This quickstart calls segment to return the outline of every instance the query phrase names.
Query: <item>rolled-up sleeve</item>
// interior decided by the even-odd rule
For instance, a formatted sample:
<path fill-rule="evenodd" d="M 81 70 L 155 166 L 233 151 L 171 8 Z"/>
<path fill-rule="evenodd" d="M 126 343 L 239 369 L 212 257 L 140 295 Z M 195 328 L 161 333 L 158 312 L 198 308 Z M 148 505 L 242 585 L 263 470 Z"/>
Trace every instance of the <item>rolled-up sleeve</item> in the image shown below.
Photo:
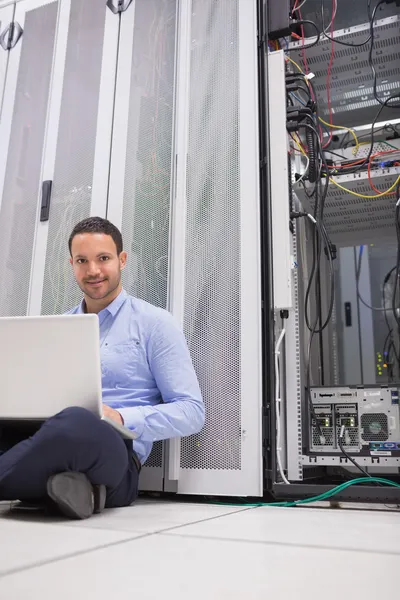
<path fill-rule="evenodd" d="M 162 402 L 154 406 L 143 406 L 122 408 L 118 409 L 124 420 L 125 425 L 137 433 L 138 438 L 145 442 L 153 442 L 160 440 L 190 435 L 199 432 L 205 423 L 205 411 L 201 391 L 184 335 L 172 316 L 166 313 L 154 326 L 147 342 L 147 353 L 150 368 L 162 398 Z"/>

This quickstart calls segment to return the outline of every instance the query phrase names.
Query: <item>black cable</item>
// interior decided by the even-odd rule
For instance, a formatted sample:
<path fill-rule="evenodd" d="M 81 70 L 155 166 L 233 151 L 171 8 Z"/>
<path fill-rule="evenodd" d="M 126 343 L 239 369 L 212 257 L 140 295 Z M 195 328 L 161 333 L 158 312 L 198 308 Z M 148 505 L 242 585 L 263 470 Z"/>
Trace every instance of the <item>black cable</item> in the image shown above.
<path fill-rule="evenodd" d="M 318 246 L 318 253 L 320 257 L 320 252 L 323 242 L 328 248 L 328 257 L 330 266 L 331 286 L 331 302 L 328 319 L 324 325 L 318 329 L 317 328 L 320 321 L 320 315 L 317 313 L 313 326 L 308 328 L 311 330 L 306 359 L 306 390 L 310 413 L 315 421 L 320 438 L 324 437 L 316 416 L 312 402 L 311 393 L 311 354 L 313 339 L 316 333 L 319 333 L 323 331 L 329 322 L 332 313 L 334 301 L 334 275 L 332 255 L 330 249 L 330 243 L 324 227 L 314 219 L 311 219 L 315 227 L 313 241 L 314 256 L 313 265 L 314 269 L 318 261 L 315 258 L 315 251 L 316 235 L 318 231 L 320 238 L 320 242 Z M 298 216 L 308 216 L 305 212 Z"/>
<path fill-rule="evenodd" d="M 338 437 L 338 441 L 339 447 L 343 455 L 361 472 L 367 477 L 371 477 L 371 475 L 360 466 L 348 453 L 344 448 L 343 445 L 343 437 L 345 428 L 343 425 L 342 427 Z"/>
<path fill-rule="evenodd" d="M 324 154 L 318 134 L 315 128 L 306 123 L 300 123 L 298 127 L 303 127 L 312 131 L 316 137 L 319 153 L 326 170 L 325 177 L 325 185 L 320 200 L 317 193 L 314 209 L 314 217 L 317 221 L 316 225 L 321 241 L 319 248 L 317 248 L 317 240 L 315 231 L 313 238 L 313 251 L 312 266 L 306 291 L 305 300 L 305 319 L 307 327 L 314 334 L 318 334 L 324 330 L 329 323 L 332 316 L 334 304 L 334 273 L 331 250 L 331 245 L 323 221 L 324 206 L 328 190 L 329 182 L 329 172 Z M 318 327 L 318 319 L 314 327 L 311 326 L 309 316 L 309 308 L 310 294 L 317 268 L 320 262 L 322 245 L 323 243 L 327 251 L 329 263 L 331 282 L 331 290 L 329 310 L 325 322 Z"/>
<path fill-rule="evenodd" d="M 374 22 L 376 14 L 378 9 L 382 4 L 386 3 L 386 0 L 380 0 L 374 9 L 372 16 L 370 20 L 370 37 L 371 41 L 369 53 L 368 58 L 368 63 L 372 71 L 373 77 L 373 94 L 375 99 L 379 104 L 384 105 L 384 103 L 379 97 L 377 93 L 377 73 L 375 67 L 373 63 L 372 56 L 374 48 Z M 400 104 L 394 105 L 387 104 L 387 108 L 400 108 Z"/>
<path fill-rule="evenodd" d="M 315 288 L 316 302 L 318 321 L 321 325 L 322 321 L 322 303 L 321 280 L 321 265 L 320 260 L 317 265 Z M 320 385 L 325 386 L 325 372 L 324 349 L 324 337 L 322 328 L 320 326 L 320 330 L 318 334 L 319 358 L 319 379 Z M 320 254 L 321 250 L 320 248 L 321 244 L 321 240 L 317 239 L 317 253 Z M 334 288 L 331 291 L 331 298 L 333 298 Z M 333 276 L 331 272 L 331 284 L 333 281 Z M 330 259 L 332 254 L 329 251 Z"/>
<path fill-rule="evenodd" d="M 319 434 L 321 443 L 322 445 L 323 434 L 322 430 L 317 418 L 312 401 L 311 392 L 311 353 L 313 338 L 315 334 L 315 331 L 311 331 L 307 352 L 306 363 L 306 391 L 309 407 L 310 413 L 315 421 L 317 430 Z"/>
<path fill-rule="evenodd" d="M 345 161 L 352 160 L 350 159 L 349 158 L 339 154 L 333 151 L 329 150 L 328 153 L 338 157 Z"/>
<path fill-rule="evenodd" d="M 356 173 L 367 164 L 370 160 L 371 156 L 373 152 L 374 142 L 374 138 L 375 130 L 374 132 L 375 125 L 378 120 L 380 115 L 385 107 L 389 101 L 396 98 L 400 98 L 400 92 L 396 92 L 387 98 L 383 104 L 381 104 L 373 121 L 371 129 L 371 135 L 370 148 L 367 156 L 363 162 L 356 166 L 346 169 L 341 170 L 344 174 Z"/>
<path fill-rule="evenodd" d="M 302 50 L 306 50 L 317 45 L 320 41 L 321 33 L 317 25 L 313 21 L 307 20 L 295 20 L 297 21 L 290 26 L 291 31 L 292 31 L 299 26 L 303 26 L 307 24 L 313 26 L 315 30 L 317 35 L 317 39 L 313 42 L 310 44 L 302 46 Z M 294 51 L 298 52 L 298 47 L 292 48 L 288 48 L 284 50 L 286 51 L 284 52 L 290 52 Z"/>
<path fill-rule="evenodd" d="M 396 197 L 397 199 L 395 215 L 395 221 L 397 240 L 397 260 L 395 278 L 393 291 L 392 298 L 392 311 L 397 325 L 400 330 L 400 319 L 398 314 L 398 310 L 396 305 L 397 291 L 398 286 L 399 282 L 400 268 L 400 225 L 399 221 L 400 211 L 400 207 L 399 203 L 400 197 L 400 180 L 396 187 Z"/>
<path fill-rule="evenodd" d="M 362 473 L 367 477 L 373 479 L 373 476 L 371 475 L 359 465 L 357 461 L 352 457 L 350 455 L 344 448 L 343 445 L 343 437 L 345 430 L 345 426 L 342 425 L 341 430 L 338 437 L 338 444 L 341 451 L 345 458 L 346 458 Z M 381 483 L 376 483 L 377 487 L 381 487 Z M 392 508 L 391 507 L 385 504 L 384 506 L 388 508 Z"/>
<path fill-rule="evenodd" d="M 327 34 L 324 22 L 324 0 L 321 0 L 321 7 L 322 29 L 322 34 L 328 39 L 340 45 L 348 47 L 361 47 L 367 45 L 371 40 L 371 34 L 369 34 L 368 38 L 364 41 L 360 43 L 356 43 L 354 44 L 346 42 L 341 41 L 335 38 L 334 38 Z M 371 0 L 368 0 L 367 5 L 368 17 L 369 22 L 370 20 L 370 10 Z"/>
<path fill-rule="evenodd" d="M 379 132 L 380 131 L 385 131 L 389 133 L 390 130 L 394 135 L 395 135 L 399 136 L 399 132 L 397 128 L 400 126 L 398 124 L 394 125 L 390 123 L 386 123 L 385 125 L 375 130 L 375 134 Z M 341 141 L 340 148 L 345 150 L 348 146 L 350 142 L 346 144 L 344 142 L 347 137 L 348 137 L 349 133 L 350 132 L 346 132 Z M 358 139 L 359 140 L 370 137 L 371 133 L 370 132 L 361 135 L 357 135 Z"/>
<path fill-rule="evenodd" d="M 393 363 L 391 357 L 391 352 L 392 350 L 397 363 L 397 368 L 399 368 L 399 362 L 397 357 L 397 353 L 394 342 L 392 336 L 394 330 L 390 329 L 386 337 L 384 342 L 382 354 L 387 367 L 388 382 L 392 382 L 394 378 Z"/>
<path fill-rule="evenodd" d="M 322 163 L 325 169 L 325 184 L 321 200 L 321 206 L 320 210 L 319 219 L 322 224 L 323 220 L 323 212 L 326 198 L 328 192 L 330 175 L 325 156 L 317 130 L 312 126 L 307 123 L 300 123 L 299 127 L 303 128 L 310 129 L 314 132 L 317 141 L 319 153 L 320 154 Z"/>
<path fill-rule="evenodd" d="M 392 348 L 394 351 L 394 345 L 393 340 L 392 340 L 389 345 L 386 359 L 385 360 L 387 367 L 387 375 L 388 383 L 392 383 L 394 380 L 394 363 L 392 362 L 391 353 Z"/>
<path fill-rule="evenodd" d="M 387 312 L 386 303 L 385 289 L 393 272 L 397 269 L 397 263 L 386 275 L 384 279 L 382 290 L 382 298 L 384 313 L 385 321 L 389 331 L 392 329 L 388 320 Z"/>
<path fill-rule="evenodd" d="M 387 351 L 387 345 L 392 334 L 392 331 L 394 331 L 390 328 L 384 342 L 383 349 L 383 355 L 385 358 Z"/>
<path fill-rule="evenodd" d="M 329 323 L 333 314 L 335 285 L 333 263 L 330 243 L 323 221 L 324 206 L 328 190 L 329 182 L 329 173 L 323 149 L 316 129 L 311 125 L 307 123 L 300 123 L 298 127 L 303 127 L 314 134 L 316 139 L 320 156 L 325 169 L 325 187 L 319 203 L 318 194 L 319 190 L 317 185 L 314 191 L 316 197 L 314 209 L 314 214 L 316 229 L 313 236 L 312 266 L 306 291 L 305 302 L 305 319 L 307 327 L 311 333 L 309 353 L 311 350 L 311 346 L 314 335 L 322 333 Z M 326 249 L 329 262 L 330 276 L 330 303 L 326 320 L 322 324 L 319 312 L 313 326 L 311 326 L 308 315 L 309 311 L 308 307 L 310 299 L 310 294 L 315 274 L 319 269 L 322 245 L 324 245 Z M 317 244 L 317 230 L 320 236 L 320 244 Z M 308 362 L 308 372 L 310 369 L 310 356 Z M 308 373 L 308 382 L 310 379 L 310 373 Z"/>
<path fill-rule="evenodd" d="M 309 330 L 315 334 L 321 333 L 328 325 L 332 315 L 333 307 L 334 289 L 332 293 L 333 269 L 333 265 L 331 272 L 331 300 L 327 318 L 323 324 L 322 323 L 318 329 L 318 317 L 315 325 L 311 327 L 309 316 L 309 306 L 311 290 L 315 275 L 317 271 L 317 266 L 320 262 L 322 245 L 317 243 L 317 232 L 314 230 L 312 252 L 312 266 L 306 291 L 304 308 L 306 325 Z M 328 248 L 328 255 L 331 261 L 333 259 Z"/>
<path fill-rule="evenodd" d="M 317 181 L 318 173 L 318 167 L 315 150 L 315 146 L 316 146 L 315 142 L 314 133 L 308 129 L 306 131 L 306 138 L 308 150 L 309 165 L 308 172 L 308 179 L 310 183 L 314 183 Z"/>
<path fill-rule="evenodd" d="M 400 368 L 400 357 L 397 351 L 396 346 L 393 341 L 393 330 L 389 322 L 387 312 L 386 301 L 386 297 L 385 290 L 388 283 L 392 274 L 397 268 L 397 263 L 385 276 L 382 288 L 382 301 L 384 312 L 384 318 L 389 332 L 385 341 L 383 352 L 383 357 L 385 354 L 385 349 L 387 342 L 390 337 L 394 355 L 397 362 L 398 368 Z"/>

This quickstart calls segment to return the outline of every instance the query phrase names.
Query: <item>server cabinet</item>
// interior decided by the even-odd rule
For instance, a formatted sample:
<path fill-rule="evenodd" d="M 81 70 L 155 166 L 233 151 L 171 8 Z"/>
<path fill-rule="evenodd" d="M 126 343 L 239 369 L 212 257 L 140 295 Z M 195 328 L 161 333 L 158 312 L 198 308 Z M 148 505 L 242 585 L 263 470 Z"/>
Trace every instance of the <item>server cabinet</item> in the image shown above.
<path fill-rule="evenodd" d="M 8 68 L 5 83 L 0 128 L 0 250 L 2 258 L 0 269 L 0 316 L 14 316 L 27 314 L 28 310 L 32 261 L 35 239 L 43 154 L 44 150 L 57 26 L 58 3 L 50 0 L 28 0 L 15 5 L 14 21 L 23 31 L 22 36 L 13 48 L 8 51 Z"/>
<path fill-rule="evenodd" d="M 46 142 L 41 181 L 52 181 L 51 202 L 48 221 L 40 221 L 40 206 L 36 215 L 37 229 L 30 303 L 29 309 L 31 314 L 45 314 L 62 313 L 78 303 L 82 295 L 74 280 L 68 258 L 67 241 L 74 224 L 89 215 L 106 216 L 108 186 L 108 175 L 111 147 L 111 137 L 119 27 L 118 18 L 107 8 L 106 4 L 95 0 L 61 0 L 59 7 L 56 51 L 54 59 L 53 73 Z"/>
<path fill-rule="evenodd" d="M 207 411 L 206 424 L 201 434 L 170 442 L 164 450 L 157 443 L 143 472 L 142 486 L 181 493 L 259 495 L 262 491 L 261 397 L 261 325 L 258 169 L 256 3 L 243 0 L 216 2 L 206 0 L 153 2 L 138 0 L 122 15 L 108 212 L 109 219 L 121 226 L 131 259 L 125 274 L 125 284 L 129 292 L 170 310 L 183 326 L 203 393 Z"/>

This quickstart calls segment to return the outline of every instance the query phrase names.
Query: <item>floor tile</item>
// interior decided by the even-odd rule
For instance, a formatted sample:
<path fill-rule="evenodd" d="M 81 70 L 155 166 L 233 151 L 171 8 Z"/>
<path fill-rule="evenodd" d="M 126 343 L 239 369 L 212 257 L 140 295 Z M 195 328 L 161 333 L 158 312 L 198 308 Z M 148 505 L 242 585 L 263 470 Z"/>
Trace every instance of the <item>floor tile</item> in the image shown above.
<path fill-rule="evenodd" d="M 77 530 L 53 523 L 50 521 L 42 522 L 20 518 L 7 518 L 3 516 L 0 520 L 0 577 L 8 572 L 35 564 L 41 563 L 59 557 L 72 555 L 98 547 L 141 535 L 132 531 L 128 533 L 113 531 L 87 530 Z"/>
<path fill-rule="evenodd" d="M 264 600 L 268 598 L 275 600 L 335 600 L 345 594 L 351 596 L 352 600 L 371 600 L 377 597 L 398 597 L 398 556 L 279 546 L 273 544 L 202 539 L 160 533 L 35 568 L 1 578 L 1 595 L 8 600 L 22 600 L 28 597 L 32 600 L 71 600 L 76 597 L 88 600 L 107 600 L 132 596 L 144 600 L 156 598 L 202 600 L 230 600 L 237 599 Z"/>
<path fill-rule="evenodd" d="M 313 509 L 261 507 L 226 516 L 225 518 L 187 526 L 171 533 L 182 535 L 267 542 L 275 542 L 281 544 L 296 544 L 313 547 L 345 548 L 366 551 L 380 551 L 400 554 L 400 517 L 399 513 Z"/>
<path fill-rule="evenodd" d="M 84 528 L 94 528 L 118 530 L 127 532 L 132 531 L 146 533 L 153 533 L 180 526 L 210 519 L 242 510 L 241 507 L 234 507 L 218 505 L 196 504 L 174 501 L 173 502 L 152 500 L 140 500 L 130 507 L 106 510 L 100 515 L 95 515 L 88 520 L 76 522 L 65 522 L 70 526 Z"/>

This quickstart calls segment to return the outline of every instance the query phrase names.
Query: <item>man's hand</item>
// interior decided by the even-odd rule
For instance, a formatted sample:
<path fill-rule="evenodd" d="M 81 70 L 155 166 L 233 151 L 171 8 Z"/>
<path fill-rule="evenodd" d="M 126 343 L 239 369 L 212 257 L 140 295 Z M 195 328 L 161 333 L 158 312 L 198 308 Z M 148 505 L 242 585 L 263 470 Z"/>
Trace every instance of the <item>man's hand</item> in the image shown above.
<path fill-rule="evenodd" d="M 119 424 L 124 425 L 124 421 L 121 414 L 116 410 L 112 408 L 105 404 L 103 404 L 103 412 L 104 416 L 105 416 Z"/>

